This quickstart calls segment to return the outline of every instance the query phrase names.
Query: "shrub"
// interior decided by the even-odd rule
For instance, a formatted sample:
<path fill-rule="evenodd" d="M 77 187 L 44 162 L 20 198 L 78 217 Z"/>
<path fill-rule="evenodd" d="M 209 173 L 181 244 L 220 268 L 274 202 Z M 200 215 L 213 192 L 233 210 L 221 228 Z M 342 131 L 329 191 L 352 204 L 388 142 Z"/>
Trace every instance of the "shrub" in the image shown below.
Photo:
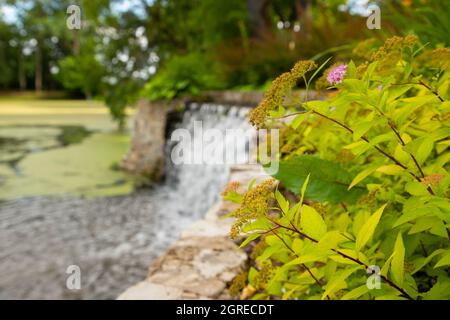
<path fill-rule="evenodd" d="M 199 53 L 192 53 L 184 56 L 177 56 L 168 61 L 153 79 L 146 84 L 143 90 L 142 95 L 152 101 L 159 100 L 169 100 L 184 95 L 197 95 L 201 90 L 216 89 L 223 87 L 221 81 L 217 78 L 218 70 L 217 72 L 218 65 L 208 60 L 208 57 Z"/>
<path fill-rule="evenodd" d="M 249 270 L 243 296 L 258 299 L 276 298 L 289 299 L 450 299 L 450 231 L 450 207 L 448 196 L 450 177 L 448 173 L 450 122 L 449 86 L 450 82 L 450 49 L 439 49 L 423 52 L 417 44 L 414 36 L 391 38 L 358 67 L 353 61 L 326 72 L 323 77 L 332 82 L 330 99 L 299 102 L 298 107 L 285 108 L 284 104 L 292 86 L 310 70 L 313 62 L 302 62 L 276 80 L 263 101 L 251 114 L 251 121 L 259 127 L 279 127 L 282 131 L 278 173 L 273 176 L 280 182 L 269 180 L 241 195 L 230 189 L 224 198 L 240 203 L 240 208 L 230 214 L 237 219 L 232 229 L 232 237 L 245 236 L 241 246 L 260 241 L 259 249 Z M 305 83 L 307 89 L 323 64 Z"/>

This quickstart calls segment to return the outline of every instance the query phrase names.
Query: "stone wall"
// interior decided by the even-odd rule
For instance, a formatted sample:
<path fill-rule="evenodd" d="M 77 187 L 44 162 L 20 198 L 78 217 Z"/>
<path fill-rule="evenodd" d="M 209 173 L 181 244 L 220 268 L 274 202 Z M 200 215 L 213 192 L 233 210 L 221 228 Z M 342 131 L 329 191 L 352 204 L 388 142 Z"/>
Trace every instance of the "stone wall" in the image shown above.
<path fill-rule="evenodd" d="M 124 157 L 121 167 L 131 173 L 148 177 L 156 181 L 160 180 L 165 172 L 163 172 L 164 164 L 165 133 L 167 122 L 167 116 L 168 112 L 174 109 L 180 102 L 150 102 L 142 99 L 138 104 L 134 119 L 132 139 L 129 151 Z"/>
<path fill-rule="evenodd" d="M 119 296 L 118 300 L 189 299 L 231 299 L 228 293 L 227 286 L 232 279 L 241 272 L 243 266 L 247 259 L 245 252 L 240 249 L 237 244 L 230 239 L 229 232 L 233 219 L 223 217 L 237 208 L 236 204 L 230 202 L 222 201 L 217 204 L 206 214 L 205 218 L 195 223 L 189 228 L 183 232 L 179 240 L 174 244 L 150 266 L 147 279 L 128 289 Z M 244 192 L 251 181 L 256 178 L 259 183 L 267 178 L 259 165 L 237 165 L 231 168 L 230 181 L 238 181 L 242 184 L 240 192 Z"/>

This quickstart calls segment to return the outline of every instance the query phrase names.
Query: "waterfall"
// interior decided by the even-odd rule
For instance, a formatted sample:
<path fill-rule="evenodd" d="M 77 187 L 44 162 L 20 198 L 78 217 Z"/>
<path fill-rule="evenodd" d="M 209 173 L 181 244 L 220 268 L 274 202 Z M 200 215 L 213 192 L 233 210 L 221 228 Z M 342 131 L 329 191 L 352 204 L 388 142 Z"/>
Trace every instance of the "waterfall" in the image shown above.
<path fill-rule="evenodd" d="M 220 198 L 220 194 L 227 183 L 232 163 L 208 164 L 191 164 L 187 163 L 179 164 L 174 164 L 171 158 L 172 151 L 180 142 L 170 140 L 171 131 L 166 144 L 166 175 L 165 182 L 157 187 L 151 195 L 152 201 L 155 206 L 151 214 L 155 216 L 159 226 L 156 230 L 152 225 L 153 232 L 157 230 L 158 243 L 165 246 L 174 240 L 182 230 L 186 229 L 193 222 L 203 217 L 206 213 Z M 201 136 L 194 136 L 195 124 L 201 123 L 203 131 L 211 129 L 219 130 L 227 138 L 215 149 L 223 149 L 228 150 L 235 148 L 237 163 L 244 163 L 248 155 L 249 144 L 248 137 L 244 136 L 240 137 L 239 145 L 235 146 L 235 141 L 226 136 L 227 130 L 239 130 L 253 132 L 246 116 L 251 108 L 203 103 L 190 103 L 183 114 L 181 120 L 171 126 L 172 130 L 183 129 L 193 137 L 192 143 L 200 142 Z M 213 157 L 212 154 L 205 153 L 205 157 Z"/>

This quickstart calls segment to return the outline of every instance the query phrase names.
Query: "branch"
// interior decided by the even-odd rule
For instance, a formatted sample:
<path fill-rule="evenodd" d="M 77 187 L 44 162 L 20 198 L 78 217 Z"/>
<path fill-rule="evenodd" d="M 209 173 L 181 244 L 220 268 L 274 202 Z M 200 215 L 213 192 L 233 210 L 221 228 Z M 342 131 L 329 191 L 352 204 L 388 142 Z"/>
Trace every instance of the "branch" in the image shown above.
<path fill-rule="evenodd" d="M 375 149 L 384 156 L 405 170 L 418 181 L 421 182 L 421 178 L 416 175 L 413 172 L 409 171 L 408 167 L 404 165 L 392 156 L 387 153 L 377 146 L 376 145 L 372 145 L 374 149 Z M 319 112 L 313 110 L 312 112 L 324 118 L 337 124 L 352 134 L 355 132 L 351 129 L 351 128 L 344 124 L 338 121 Z M 370 140 L 363 136 L 359 138 L 367 143 L 371 144 Z"/>
<path fill-rule="evenodd" d="M 305 238 L 315 243 L 318 243 L 319 241 L 309 236 L 298 230 L 295 226 L 291 224 L 294 228 L 291 228 L 281 225 L 275 221 L 271 220 L 274 224 L 281 228 L 287 229 L 300 235 L 301 238 Z M 410 300 L 414 300 L 405 290 L 398 286 L 386 277 L 387 276 L 380 275 L 381 278 L 392 287 L 399 291 L 402 295 L 404 297 Z M 337 254 L 358 264 L 365 267 L 366 270 L 370 267 L 363 262 L 356 258 L 351 257 L 340 251 L 336 249 L 330 249 Z"/>

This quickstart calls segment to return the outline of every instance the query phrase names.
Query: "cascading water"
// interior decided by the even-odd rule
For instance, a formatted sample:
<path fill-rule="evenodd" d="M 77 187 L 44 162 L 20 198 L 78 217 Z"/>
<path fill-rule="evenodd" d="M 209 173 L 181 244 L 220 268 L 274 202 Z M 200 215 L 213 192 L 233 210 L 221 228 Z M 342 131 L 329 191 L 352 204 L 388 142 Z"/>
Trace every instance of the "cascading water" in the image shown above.
<path fill-rule="evenodd" d="M 171 161 L 171 155 L 179 144 L 170 140 L 170 131 L 166 149 L 167 163 L 165 182 L 150 189 L 139 190 L 128 196 L 88 199 L 70 197 L 64 198 L 39 197 L 2 204 L 0 212 L 0 299 L 61 299 L 65 298 L 88 299 L 114 299 L 126 288 L 144 279 L 151 262 L 173 243 L 187 226 L 204 216 L 210 207 L 218 200 L 229 175 L 230 163 L 210 164 L 203 163 L 195 164 L 184 163 L 178 164 Z M 172 124 L 173 130 L 180 129 L 191 136 L 193 145 L 200 143 L 203 136 L 195 135 L 196 125 L 201 124 L 204 132 L 213 129 L 227 138 L 214 144 L 217 149 L 234 149 L 236 141 L 225 134 L 227 130 L 247 130 L 251 128 L 245 117 L 249 109 L 210 104 L 190 104 L 181 120 Z M 67 269 L 71 265 L 79 266 L 81 273 L 81 287 L 78 291 L 66 289 Z M 240 136 L 236 150 L 236 160 L 245 159 L 248 147 L 248 136 Z M 205 151 L 203 159 L 207 163 L 216 155 Z M 188 152 L 195 156 L 195 149 Z"/>
<path fill-rule="evenodd" d="M 188 226 L 192 222 L 201 218 L 213 204 L 219 200 L 220 194 L 227 182 L 230 168 L 233 163 L 225 162 L 214 164 L 209 164 L 216 155 L 204 152 L 202 161 L 207 163 L 184 163 L 177 165 L 173 163 L 171 156 L 180 141 L 170 141 L 170 135 L 166 147 L 166 179 L 164 184 L 158 188 L 152 196 L 156 201 L 157 212 L 165 216 L 160 221 L 166 223 L 165 227 L 161 226 L 159 233 L 159 241 L 163 244 L 173 241 L 175 235 Z M 252 130 L 246 118 L 249 108 L 241 107 L 231 107 L 213 104 L 198 104 L 194 103 L 189 105 L 183 116 L 181 121 L 174 126 L 174 130 L 183 129 L 190 134 L 192 145 L 205 144 L 202 140 L 204 137 L 200 135 L 195 135 L 195 125 L 201 124 L 203 132 L 213 129 L 220 131 L 225 139 L 215 146 L 216 151 L 221 150 L 225 152 L 234 148 L 235 152 L 235 164 L 243 163 L 247 158 L 249 145 L 248 136 L 242 136 L 241 139 L 246 139 L 236 145 L 235 140 L 226 135 L 226 131 L 235 130 L 243 131 Z M 195 152 L 191 147 L 190 152 Z"/>

